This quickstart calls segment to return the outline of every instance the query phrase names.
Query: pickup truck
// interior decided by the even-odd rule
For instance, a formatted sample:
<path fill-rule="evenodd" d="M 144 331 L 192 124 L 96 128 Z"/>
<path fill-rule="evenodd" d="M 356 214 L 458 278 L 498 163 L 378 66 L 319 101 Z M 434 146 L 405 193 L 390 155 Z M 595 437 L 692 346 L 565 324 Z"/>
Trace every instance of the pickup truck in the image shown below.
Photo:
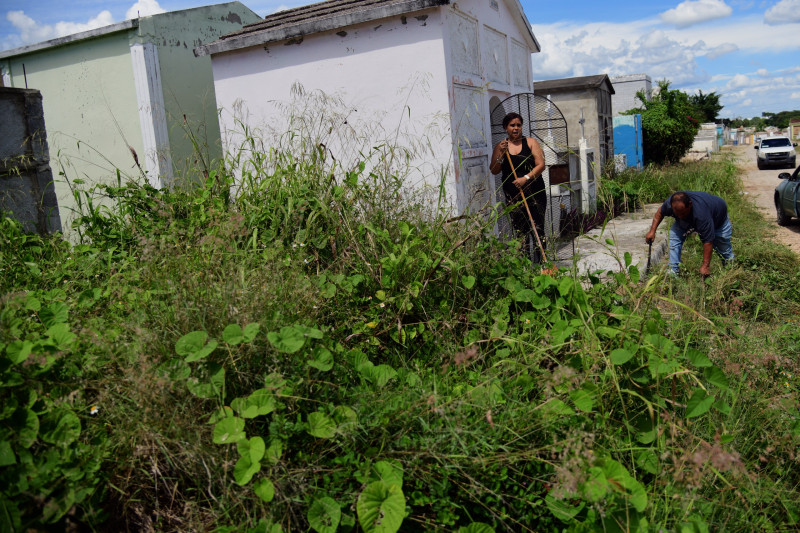
<path fill-rule="evenodd" d="M 777 215 L 777 224 L 783 226 L 787 226 L 791 218 L 800 216 L 800 166 L 792 174 L 786 173 L 780 173 L 778 177 L 782 182 L 775 188 L 774 199 Z"/>
<path fill-rule="evenodd" d="M 755 146 L 757 153 L 757 165 L 760 170 L 769 166 L 787 166 L 793 169 L 796 164 L 796 153 L 794 148 L 798 143 L 792 143 L 788 137 L 782 136 L 775 136 L 762 139 L 760 143 Z"/>

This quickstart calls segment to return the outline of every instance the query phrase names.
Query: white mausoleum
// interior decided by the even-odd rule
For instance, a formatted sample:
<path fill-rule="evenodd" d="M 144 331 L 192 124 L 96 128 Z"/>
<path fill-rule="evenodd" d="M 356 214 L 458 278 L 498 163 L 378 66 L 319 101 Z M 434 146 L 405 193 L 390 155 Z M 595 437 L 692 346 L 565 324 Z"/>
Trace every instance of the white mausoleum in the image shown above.
<path fill-rule="evenodd" d="M 436 188 L 443 183 L 449 205 L 460 212 L 494 201 L 494 183 L 488 167 L 492 148 L 489 117 L 492 106 L 515 93 L 532 92 L 531 54 L 541 50 L 518 0 L 331 0 L 277 13 L 194 50 L 196 55 L 211 55 L 217 105 L 221 110 L 224 150 L 237 150 L 243 123 L 253 131 L 285 132 L 290 129 L 287 106 L 297 97 L 299 86 L 307 96 L 317 91 L 336 96 L 346 108 L 346 119 L 335 127 L 346 129 L 353 135 L 375 136 L 374 143 L 389 141 L 413 147 L 413 171 L 406 176 L 411 182 Z M 327 147 L 339 161 L 356 161 L 355 147 L 341 143 Z M 325 109 L 305 109 L 301 113 L 325 113 Z"/>

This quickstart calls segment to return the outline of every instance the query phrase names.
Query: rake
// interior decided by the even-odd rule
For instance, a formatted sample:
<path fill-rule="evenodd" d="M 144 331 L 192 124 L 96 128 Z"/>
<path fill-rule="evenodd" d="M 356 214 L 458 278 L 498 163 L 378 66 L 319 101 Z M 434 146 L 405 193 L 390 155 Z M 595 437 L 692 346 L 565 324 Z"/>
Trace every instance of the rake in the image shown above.
<path fill-rule="evenodd" d="M 540 238 L 525 196 L 523 189 L 520 189 L 520 193 L 536 239 L 537 244 L 541 252 L 543 261 L 547 257 Z M 519 179 L 518 178 L 516 171 L 510 156 L 510 153 L 506 149 L 505 154 L 512 171 L 515 180 Z"/>

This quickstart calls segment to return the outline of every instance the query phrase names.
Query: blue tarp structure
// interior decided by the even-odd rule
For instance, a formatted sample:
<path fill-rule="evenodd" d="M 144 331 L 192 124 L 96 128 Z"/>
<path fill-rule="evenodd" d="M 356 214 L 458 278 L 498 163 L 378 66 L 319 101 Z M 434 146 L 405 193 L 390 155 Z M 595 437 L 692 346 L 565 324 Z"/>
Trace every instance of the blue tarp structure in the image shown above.
<path fill-rule="evenodd" d="M 626 115 L 613 117 L 614 151 L 616 160 L 623 159 L 623 153 L 626 167 L 633 167 L 641 170 L 643 166 L 642 129 L 642 119 L 640 114 Z"/>

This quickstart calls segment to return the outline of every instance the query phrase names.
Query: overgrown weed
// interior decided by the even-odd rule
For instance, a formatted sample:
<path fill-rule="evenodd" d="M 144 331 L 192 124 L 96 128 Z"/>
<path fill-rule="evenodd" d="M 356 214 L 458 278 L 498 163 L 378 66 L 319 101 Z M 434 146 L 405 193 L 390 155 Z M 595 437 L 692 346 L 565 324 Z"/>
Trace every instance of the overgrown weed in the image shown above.
<path fill-rule="evenodd" d="M 98 189 L 117 207 L 89 212 L 78 221 L 84 242 L 74 247 L 56 239 L 25 236 L 9 218 L 2 221 L 3 298 L 0 377 L 4 380 L 0 477 L 6 482 L 1 498 L 15 529 L 76 520 L 92 526 L 165 531 L 287 531 L 384 530 L 542 531 L 547 530 L 715 530 L 790 529 L 798 525 L 798 388 L 785 377 L 797 369 L 795 328 L 781 326 L 797 302 L 790 265 L 768 263 L 795 259 L 758 238 L 759 222 L 740 199 L 732 166 L 726 161 L 648 171 L 662 183 L 723 193 L 733 208 L 737 265 L 725 271 L 716 265 L 707 283 L 689 273 L 697 269 L 697 242 L 686 243 L 687 275 L 672 281 L 658 275 L 645 282 L 633 264 L 604 281 L 563 271 L 546 274 L 519 256 L 516 247 L 490 237 L 491 217 L 453 221 L 431 195 L 416 196 L 403 185 L 408 174 L 388 148 L 361 151 L 359 164 L 343 166 L 321 147 L 326 127 L 286 136 L 294 145 L 262 152 L 258 138 L 245 136 L 241 158 L 214 170 L 197 189 L 161 191 L 132 183 Z M 660 201 L 661 190 L 643 181 L 621 205 Z M 42 480 L 24 489 L 21 478 Z"/>

